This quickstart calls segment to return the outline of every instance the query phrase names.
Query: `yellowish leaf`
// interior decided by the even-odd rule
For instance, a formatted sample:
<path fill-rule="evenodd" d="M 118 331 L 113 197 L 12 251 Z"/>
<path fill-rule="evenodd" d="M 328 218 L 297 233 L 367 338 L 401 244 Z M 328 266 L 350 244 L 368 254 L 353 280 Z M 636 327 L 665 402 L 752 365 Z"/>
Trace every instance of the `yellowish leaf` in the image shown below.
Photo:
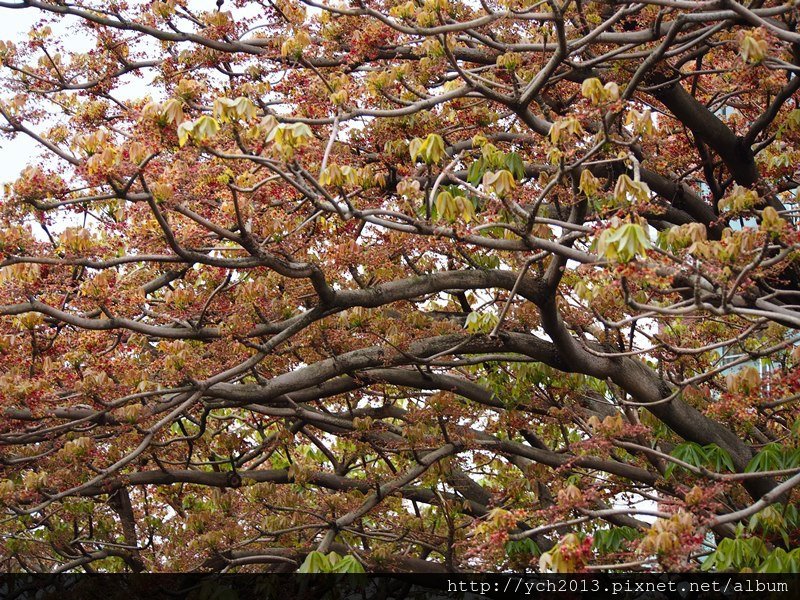
<path fill-rule="evenodd" d="M 488 192 L 493 192 L 499 196 L 504 197 L 516 187 L 516 182 L 511 172 L 506 169 L 494 172 L 485 172 L 482 181 L 484 189 Z"/>

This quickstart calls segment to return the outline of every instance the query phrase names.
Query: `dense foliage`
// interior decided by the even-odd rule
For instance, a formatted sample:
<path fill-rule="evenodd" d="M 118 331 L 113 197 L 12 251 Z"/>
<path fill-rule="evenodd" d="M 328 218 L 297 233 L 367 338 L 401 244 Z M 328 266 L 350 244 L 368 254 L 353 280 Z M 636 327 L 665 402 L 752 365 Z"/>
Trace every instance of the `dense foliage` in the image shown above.
<path fill-rule="evenodd" d="M 3 138 L 31 137 L 42 150 L 5 190 L 0 211 L 0 538 L 0 566 L 5 570 L 463 571 L 468 570 L 798 570 L 800 523 L 795 505 L 800 481 L 800 349 L 800 217 L 795 191 L 800 183 L 800 38 L 794 1 L 685 0 L 597 1 L 579 0 L 355 0 L 340 4 L 311 0 L 185 1 L 1 0 L 0 15 L 35 12 L 40 20 L 28 35 L 1 43 Z"/>

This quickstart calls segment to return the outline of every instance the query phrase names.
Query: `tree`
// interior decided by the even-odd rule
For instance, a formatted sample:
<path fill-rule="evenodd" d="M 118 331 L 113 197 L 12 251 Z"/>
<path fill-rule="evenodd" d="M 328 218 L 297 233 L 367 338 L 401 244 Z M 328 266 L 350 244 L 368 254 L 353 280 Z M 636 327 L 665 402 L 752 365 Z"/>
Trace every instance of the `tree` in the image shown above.
<path fill-rule="evenodd" d="M 798 207 L 800 39 L 794 3 L 668 0 L 638 2 L 391 0 L 330 4 L 309 0 L 232 1 L 222 5 L 174 0 L 145 3 L 2 0 L 3 11 L 35 12 L 40 19 L 28 37 L 2 43 L 4 138 L 31 137 L 42 151 L 6 190 L 2 205 L 0 319 L 3 570 L 166 570 L 367 571 L 681 569 L 788 570 L 800 560 L 796 486 L 800 483 Z"/>

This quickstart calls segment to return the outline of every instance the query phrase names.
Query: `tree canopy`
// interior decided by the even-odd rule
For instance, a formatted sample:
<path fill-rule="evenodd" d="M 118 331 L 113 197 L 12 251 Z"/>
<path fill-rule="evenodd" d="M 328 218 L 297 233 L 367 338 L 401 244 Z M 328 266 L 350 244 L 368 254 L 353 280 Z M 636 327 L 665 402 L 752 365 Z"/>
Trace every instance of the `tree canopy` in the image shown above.
<path fill-rule="evenodd" d="M 751 0 L 523 1 L 517 0 L 260 0 L 131 2 L 0 0 L 0 14 L 36 13 L 31 32 L 0 43 L 2 137 L 33 139 L 41 149 L 5 188 L 0 210 L 0 566 L 6 571 L 355 571 L 796 570 L 800 566 L 799 451 L 800 228 L 796 191 L 800 183 L 800 16 L 793 2 Z"/>

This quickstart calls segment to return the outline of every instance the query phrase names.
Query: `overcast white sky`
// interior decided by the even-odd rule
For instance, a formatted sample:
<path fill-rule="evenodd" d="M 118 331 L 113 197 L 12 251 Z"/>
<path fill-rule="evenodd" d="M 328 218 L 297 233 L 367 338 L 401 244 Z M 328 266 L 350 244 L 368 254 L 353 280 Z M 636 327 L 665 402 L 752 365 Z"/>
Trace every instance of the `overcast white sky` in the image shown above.
<path fill-rule="evenodd" d="M 19 136 L 14 141 L 0 140 L 0 184 L 15 180 L 18 174 L 27 164 L 31 155 L 35 150 L 36 144 L 27 139 L 23 139 L 23 136 Z M 28 31 L 35 22 L 35 10 L 16 10 L 0 8 L 0 40 L 15 42 L 26 37 Z"/>

